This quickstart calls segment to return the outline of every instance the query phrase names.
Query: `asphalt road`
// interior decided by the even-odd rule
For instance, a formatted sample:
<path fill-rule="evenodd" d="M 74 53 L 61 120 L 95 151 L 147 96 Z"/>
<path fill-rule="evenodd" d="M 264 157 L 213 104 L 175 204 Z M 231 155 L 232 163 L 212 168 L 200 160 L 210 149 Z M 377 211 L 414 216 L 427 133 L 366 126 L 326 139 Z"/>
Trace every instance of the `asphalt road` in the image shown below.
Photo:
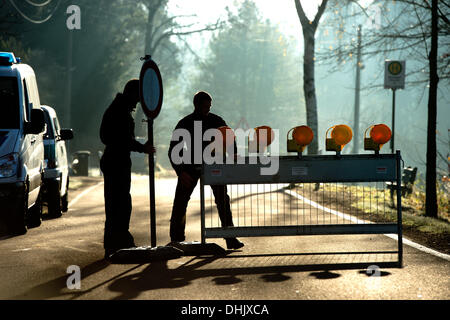
<path fill-rule="evenodd" d="M 450 296 L 450 261 L 404 245 L 404 268 L 383 267 L 386 262 L 396 261 L 397 241 L 384 235 L 297 236 L 291 237 L 262 237 L 240 238 L 245 244 L 244 249 L 217 256 L 185 256 L 168 261 L 139 264 L 114 264 L 104 260 L 102 243 L 104 218 L 102 178 L 92 178 L 90 184 L 71 192 L 69 212 L 58 219 L 44 221 L 40 227 L 29 230 L 26 235 L 0 239 L 0 299 L 51 299 L 112 300 L 116 299 L 171 300 L 336 300 L 391 300 L 448 300 Z M 150 242 L 148 177 L 135 176 L 132 183 L 133 211 L 130 229 L 138 246 L 149 246 Z M 157 246 L 163 246 L 169 242 L 169 220 L 176 183 L 175 179 L 160 179 L 156 181 L 157 235 Z M 187 223 L 187 241 L 200 241 L 199 194 L 197 186 L 189 205 Z M 79 288 L 73 287 L 73 272 L 78 266 L 81 272 Z M 213 242 L 225 248 L 225 241 L 221 239 L 207 239 Z M 369 261 L 380 266 L 369 269 L 361 266 Z"/>

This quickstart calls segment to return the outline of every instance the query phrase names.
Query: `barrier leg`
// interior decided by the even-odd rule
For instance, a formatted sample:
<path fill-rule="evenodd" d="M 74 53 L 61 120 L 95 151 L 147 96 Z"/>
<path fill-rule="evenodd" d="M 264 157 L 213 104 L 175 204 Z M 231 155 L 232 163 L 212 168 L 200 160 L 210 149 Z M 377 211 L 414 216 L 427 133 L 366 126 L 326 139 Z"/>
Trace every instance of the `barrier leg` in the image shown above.
<path fill-rule="evenodd" d="M 400 152 L 398 149 L 396 152 L 397 181 L 397 191 L 397 224 L 398 230 L 397 228 L 398 238 L 398 266 L 401 268 L 403 264 L 403 254 L 402 231 L 402 212 L 401 197 L 402 199 L 401 190 L 401 159 Z"/>
<path fill-rule="evenodd" d="M 205 238 L 205 200 L 204 185 L 204 181 L 203 174 L 201 174 L 200 179 L 200 189 L 201 215 L 201 243 L 204 244 L 206 243 Z"/>

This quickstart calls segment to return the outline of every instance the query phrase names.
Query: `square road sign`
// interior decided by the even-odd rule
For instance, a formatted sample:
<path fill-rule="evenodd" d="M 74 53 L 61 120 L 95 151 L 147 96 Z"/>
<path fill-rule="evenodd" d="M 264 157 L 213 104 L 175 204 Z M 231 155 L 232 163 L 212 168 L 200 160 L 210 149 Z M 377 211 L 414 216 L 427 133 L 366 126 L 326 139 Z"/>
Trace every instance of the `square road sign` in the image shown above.
<path fill-rule="evenodd" d="M 405 61 L 385 60 L 385 70 L 384 89 L 404 89 L 405 81 Z"/>

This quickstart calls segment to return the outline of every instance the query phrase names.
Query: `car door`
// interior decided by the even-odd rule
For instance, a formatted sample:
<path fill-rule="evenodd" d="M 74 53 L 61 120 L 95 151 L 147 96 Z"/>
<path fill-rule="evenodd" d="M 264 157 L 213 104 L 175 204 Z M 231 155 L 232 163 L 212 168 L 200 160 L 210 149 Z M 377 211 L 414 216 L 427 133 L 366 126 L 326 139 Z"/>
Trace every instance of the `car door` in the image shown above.
<path fill-rule="evenodd" d="M 43 161 L 43 143 L 38 134 L 25 134 L 23 138 L 24 142 L 22 145 L 22 150 L 23 160 L 27 170 L 29 186 L 28 205 L 29 207 L 33 205 L 38 197 L 42 180 L 41 176 Z M 35 94 L 32 81 L 28 76 L 23 79 L 24 94 L 25 98 L 25 113 L 26 121 L 31 121 L 31 110 L 34 106 L 35 100 Z M 42 149 L 40 148 L 42 143 Z M 41 155 L 41 150 L 42 152 L 42 158 Z"/>
<path fill-rule="evenodd" d="M 68 162 L 65 141 L 61 139 L 60 132 L 61 128 L 57 116 L 52 119 L 54 125 L 55 131 L 57 134 L 55 144 L 56 142 L 55 150 L 57 162 L 58 162 L 58 166 L 62 174 L 61 179 L 61 196 L 65 194 L 66 190 L 68 175 Z"/>

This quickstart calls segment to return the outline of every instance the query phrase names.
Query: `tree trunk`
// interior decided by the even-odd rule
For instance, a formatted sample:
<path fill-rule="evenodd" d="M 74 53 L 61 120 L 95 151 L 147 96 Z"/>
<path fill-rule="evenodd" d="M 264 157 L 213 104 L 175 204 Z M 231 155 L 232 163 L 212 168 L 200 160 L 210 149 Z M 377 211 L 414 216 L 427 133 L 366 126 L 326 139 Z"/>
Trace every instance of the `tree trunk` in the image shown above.
<path fill-rule="evenodd" d="M 437 91 L 439 78 L 437 72 L 438 33 L 438 0 L 432 0 L 432 23 L 431 48 L 429 56 L 430 78 L 430 83 L 428 105 L 428 117 L 427 140 L 426 193 L 426 216 L 438 218 L 436 183 L 436 131 L 437 109 Z"/>
<path fill-rule="evenodd" d="M 163 1 L 159 1 L 156 3 L 152 3 L 152 1 L 146 1 L 145 4 L 148 10 L 145 38 L 145 44 L 144 55 L 154 55 L 153 49 L 154 41 L 153 36 L 154 22 L 154 18 L 157 10 L 160 9 L 161 3 Z"/>
<path fill-rule="evenodd" d="M 317 103 L 315 89 L 315 74 L 314 53 L 315 47 L 314 30 L 310 28 L 303 28 L 304 44 L 303 78 L 303 87 L 306 107 L 307 125 L 312 129 L 315 138 L 308 147 L 308 154 L 318 154 L 318 126 Z"/>
<path fill-rule="evenodd" d="M 308 154 L 318 154 L 318 124 L 317 103 L 315 89 L 315 41 L 314 36 L 318 26 L 321 17 L 326 7 L 328 0 L 323 0 L 313 21 L 308 19 L 302 7 L 300 0 L 295 0 L 296 9 L 302 26 L 304 42 L 303 81 L 303 85 L 306 108 L 307 120 L 307 125 L 311 128 L 314 133 L 314 138 L 312 142 L 308 147 Z"/>

